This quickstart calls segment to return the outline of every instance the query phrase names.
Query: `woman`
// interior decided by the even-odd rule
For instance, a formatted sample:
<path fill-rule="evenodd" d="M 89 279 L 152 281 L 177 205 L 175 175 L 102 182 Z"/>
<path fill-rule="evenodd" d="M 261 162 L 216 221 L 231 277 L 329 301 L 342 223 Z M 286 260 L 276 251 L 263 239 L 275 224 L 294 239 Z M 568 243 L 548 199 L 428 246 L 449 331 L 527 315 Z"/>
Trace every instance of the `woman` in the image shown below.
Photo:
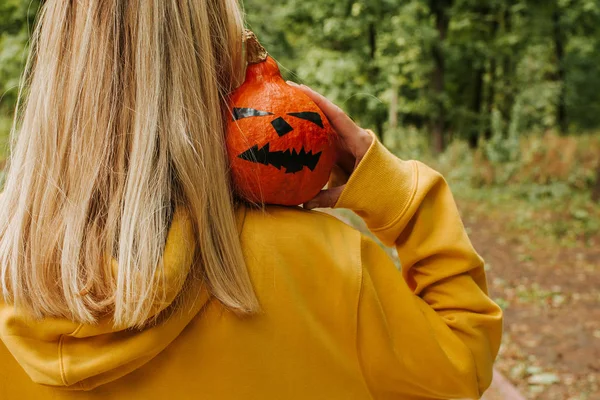
<path fill-rule="evenodd" d="M 341 138 L 338 166 L 350 176 L 345 185 L 326 190 L 302 208 L 267 207 L 261 211 L 232 202 L 224 145 L 225 95 L 241 82 L 241 13 L 235 0 L 47 0 L 42 7 L 30 57 L 5 189 L 0 200 L 0 280 L 4 302 L 0 303 L 0 399 L 168 398 L 245 399 L 414 399 L 479 397 L 489 384 L 501 334 L 501 310 L 488 298 L 482 261 L 468 240 L 447 184 L 439 174 L 419 162 L 400 160 L 387 151 L 370 132 L 358 127 L 336 106 L 306 87 L 301 87 L 324 111 Z M 372 241 L 333 217 L 307 209 L 318 207 L 350 208 L 358 213 L 384 244 L 396 247 L 403 267 L 400 273 L 382 249 Z"/>

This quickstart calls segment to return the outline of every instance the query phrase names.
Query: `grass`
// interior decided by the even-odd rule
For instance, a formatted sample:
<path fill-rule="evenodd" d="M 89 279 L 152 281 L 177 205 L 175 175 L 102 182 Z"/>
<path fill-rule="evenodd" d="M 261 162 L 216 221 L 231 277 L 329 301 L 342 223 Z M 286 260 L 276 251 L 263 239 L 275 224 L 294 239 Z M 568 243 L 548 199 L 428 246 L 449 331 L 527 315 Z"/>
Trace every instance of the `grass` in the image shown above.
<path fill-rule="evenodd" d="M 478 188 L 466 187 L 460 182 L 450 181 L 456 198 L 460 201 L 467 202 L 472 211 L 479 214 L 483 213 L 500 218 L 507 218 L 510 229 L 534 237 L 543 237 L 545 242 L 550 242 L 565 247 L 572 247 L 583 243 L 589 246 L 593 245 L 590 239 L 600 231 L 600 207 L 591 200 L 590 191 L 572 191 L 558 185 L 549 185 L 545 187 L 539 187 L 533 184 L 526 184 L 502 187 L 482 187 Z"/>
<path fill-rule="evenodd" d="M 445 153 L 439 157 L 424 156 L 425 161 L 441 172 L 449 182 L 457 200 L 469 204 L 469 210 L 509 220 L 509 228 L 530 237 L 544 238 L 546 243 L 550 241 L 559 246 L 570 247 L 583 243 L 592 246 L 590 239 L 600 231 L 600 208 L 591 198 L 591 189 L 596 179 L 596 172 L 600 162 L 600 134 L 593 134 L 565 137 L 551 133 L 540 135 L 530 135 L 515 139 L 508 138 L 485 144 L 474 152 L 464 143 L 454 142 Z"/>

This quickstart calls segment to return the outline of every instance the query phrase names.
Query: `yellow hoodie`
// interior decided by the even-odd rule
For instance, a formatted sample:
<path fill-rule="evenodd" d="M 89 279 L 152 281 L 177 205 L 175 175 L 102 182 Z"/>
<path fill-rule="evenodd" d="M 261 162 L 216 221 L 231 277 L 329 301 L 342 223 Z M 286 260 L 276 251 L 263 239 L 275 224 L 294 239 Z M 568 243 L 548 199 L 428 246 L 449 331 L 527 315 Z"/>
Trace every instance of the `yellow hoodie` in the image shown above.
<path fill-rule="evenodd" d="M 178 296 L 177 305 L 160 324 L 141 331 L 130 329 L 114 331 L 109 322 L 87 327 L 62 319 L 29 320 L 8 304 L 0 304 L 0 399 L 415 399 L 478 398 L 491 382 L 493 363 L 500 345 L 502 310 L 488 297 L 483 262 L 470 244 L 447 183 L 439 174 L 420 162 L 399 160 L 375 140 L 346 187 L 335 207 L 354 209 L 385 245 L 396 246 L 403 267 L 400 273 L 384 250 L 365 236 L 330 215 L 298 208 L 268 207 L 266 212 L 240 207 L 237 212 L 245 258 L 262 308 L 262 314 L 244 319 L 234 315 L 209 296 L 200 282 L 191 282 Z M 189 268 L 191 234 L 182 215 L 177 213 L 168 237 L 164 260 L 172 269 Z"/>

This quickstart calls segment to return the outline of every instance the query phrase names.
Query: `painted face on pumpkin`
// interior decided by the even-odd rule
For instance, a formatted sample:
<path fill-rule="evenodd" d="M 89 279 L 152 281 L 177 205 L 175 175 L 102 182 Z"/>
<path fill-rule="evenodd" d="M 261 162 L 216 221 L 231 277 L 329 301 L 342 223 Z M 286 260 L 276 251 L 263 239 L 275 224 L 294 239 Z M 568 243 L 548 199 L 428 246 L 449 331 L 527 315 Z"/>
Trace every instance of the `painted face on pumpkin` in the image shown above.
<path fill-rule="evenodd" d="M 246 81 L 230 95 L 229 100 L 230 117 L 228 122 L 226 143 L 234 188 L 239 196 L 254 202 L 285 205 L 296 205 L 304 203 L 316 195 L 327 182 L 334 162 L 335 154 L 335 134 L 324 114 L 313 101 L 300 90 L 287 85 L 281 77 L 276 63 L 270 56 L 263 61 L 248 66 Z"/>
<path fill-rule="evenodd" d="M 273 166 L 279 170 L 284 168 L 285 173 L 296 173 L 302 171 L 304 167 L 314 172 L 322 153 L 321 151 L 313 154 L 312 150 L 308 150 L 303 147 L 298 151 L 294 148 L 285 150 L 271 150 L 269 142 L 260 147 L 257 143 L 237 156 L 243 160 L 269 166 Z M 323 129 L 324 125 L 321 116 L 318 112 L 310 111 L 286 113 L 287 119 L 281 116 L 273 119 L 270 123 L 275 133 L 280 137 L 282 137 L 294 131 L 294 127 L 288 123 L 287 118 L 293 124 L 295 118 L 301 120 L 308 121 Z M 233 108 L 233 120 L 236 121 L 246 118 L 269 116 L 275 115 L 270 112 L 258 110 L 251 108 Z"/>

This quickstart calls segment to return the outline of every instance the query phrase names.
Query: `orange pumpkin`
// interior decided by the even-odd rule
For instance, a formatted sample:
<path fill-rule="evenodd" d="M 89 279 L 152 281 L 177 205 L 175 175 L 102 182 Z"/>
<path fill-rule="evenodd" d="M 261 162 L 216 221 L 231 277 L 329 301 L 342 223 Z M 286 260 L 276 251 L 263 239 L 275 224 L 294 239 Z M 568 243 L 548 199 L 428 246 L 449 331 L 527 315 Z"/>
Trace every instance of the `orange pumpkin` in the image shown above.
<path fill-rule="evenodd" d="M 234 187 L 239 195 L 252 202 L 286 205 L 302 204 L 316 196 L 327 182 L 333 166 L 335 154 L 334 146 L 335 134 L 326 117 L 314 102 L 300 90 L 287 85 L 281 76 L 277 63 L 269 56 L 252 33 L 247 32 L 248 64 L 245 82 L 230 95 L 229 102 L 231 113 L 226 140 Z"/>

